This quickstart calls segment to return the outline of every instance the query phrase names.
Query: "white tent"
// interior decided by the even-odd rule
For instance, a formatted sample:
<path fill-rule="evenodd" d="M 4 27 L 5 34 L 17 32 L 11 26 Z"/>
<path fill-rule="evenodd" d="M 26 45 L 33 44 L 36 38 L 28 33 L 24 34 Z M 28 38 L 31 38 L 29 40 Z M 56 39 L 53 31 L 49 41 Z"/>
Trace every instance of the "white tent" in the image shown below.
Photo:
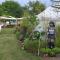
<path fill-rule="evenodd" d="M 60 22 L 60 12 L 57 13 L 56 9 L 52 7 L 48 7 L 48 8 L 44 10 L 44 11 L 37 15 L 37 17 L 39 20 L 39 24 L 38 25 L 35 29 L 35 30 L 40 31 L 42 30 L 42 31 L 47 28 L 48 26 L 49 21 L 53 21 L 57 24 L 55 25 L 59 25 L 60 24 L 59 20 Z M 36 28 L 39 27 L 40 27 L 42 28 Z M 43 28 L 44 28 L 44 29 L 43 29 Z"/>
<path fill-rule="evenodd" d="M 38 19 L 43 21 L 44 20 L 50 20 L 59 21 L 60 17 L 60 12 L 57 13 L 55 8 L 51 7 L 48 7 L 48 8 L 44 10 L 44 11 L 37 15 Z"/>

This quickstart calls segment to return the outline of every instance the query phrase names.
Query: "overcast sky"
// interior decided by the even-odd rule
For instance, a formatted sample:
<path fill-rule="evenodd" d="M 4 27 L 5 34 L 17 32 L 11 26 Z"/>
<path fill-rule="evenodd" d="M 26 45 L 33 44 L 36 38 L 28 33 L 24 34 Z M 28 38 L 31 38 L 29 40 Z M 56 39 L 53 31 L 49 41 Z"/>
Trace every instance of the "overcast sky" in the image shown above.
<path fill-rule="evenodd" d="M 28 3 L 30 1 L 37 1 L 35 0 L 13 0 L 16 1 L 22 5 L 24 5 Z M 38 0 L 40 1 L 45 4 L 47 5 L 45 6 L 50 6 L 51 5 L 51 1 L 49 0 Z M 6 0 L 0 0 L 0 3 L 4 2 Z"/>

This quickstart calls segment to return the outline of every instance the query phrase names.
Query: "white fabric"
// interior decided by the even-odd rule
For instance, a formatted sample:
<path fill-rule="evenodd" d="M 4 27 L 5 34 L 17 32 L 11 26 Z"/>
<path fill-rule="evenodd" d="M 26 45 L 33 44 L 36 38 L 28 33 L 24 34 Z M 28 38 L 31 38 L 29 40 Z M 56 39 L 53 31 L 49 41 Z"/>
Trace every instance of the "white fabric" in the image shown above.
<path fill-rule="evenodd" d="M 49 30 L 50 35 L 51 34 L 54 34 L 54 30 Z"/>
<path fill-rule="evenodd" d="M 34 30 L 34 31 L 43 32 L 44 30 L 43 26 L 41 25 L 43 24 L 38 24 Z"/>
<path fill-rule="evenodd" d="M 60 12 L 57 14 L 56 10 L 55 12 L 56 9 L 52 7 L 49 7 L 44 10 L 44 11 L 37 15 L 37 18 L 40 20 L 58 20 L 59 19 L 60 21 Z"/>
<path fill-rule="evenodd" d="M 48 32 L 50 33 L 48 34 L 54 34 L 55 32 L 54 28 L 50 27 Z"/>
<path fill-rule="evenodd" d="M 0 25 L 0 32 L 2 28 L 2 25 Z"/>

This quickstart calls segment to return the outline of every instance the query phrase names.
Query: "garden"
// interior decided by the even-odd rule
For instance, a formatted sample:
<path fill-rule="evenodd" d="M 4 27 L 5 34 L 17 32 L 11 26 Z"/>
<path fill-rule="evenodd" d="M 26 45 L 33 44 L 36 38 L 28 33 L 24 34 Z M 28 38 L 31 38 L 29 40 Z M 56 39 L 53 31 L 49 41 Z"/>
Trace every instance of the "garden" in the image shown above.
<path fill-rule="evenodd" d="M 44 38 L 43 36 L 45 35 L 46 32 L 43 31 L 43 32 L 34 31 L 34 29 L 40 23 L 36 21 L 36 17 L 34 15 L 32 16 L 32 15 L 30 17 L 26 18 L 26 19 L 21 21 L 21 25 L 20 26 L 18 26 L 18 28 L 17 28 L 16 36 L 19 42 L 21 43 L 23 43 L 23 48 L 26 52 L 32 53 L 33 55 L 36 55 L 36 56 L 44 56 L 45 54 L 51 57 L 55 57 L 55 56 L 58 56 L 60 54 L 60 37 L 59 37 L 59 34 L 60 34 L 60 26 L 58 26 L 56 27 L 56 39 L 55 39 L 55 43 L 54 44 L 55 44 L 55 48 L 51 49 L 50 48 L 49 49 L 47 45 L 48 45 L 48 43 L 47 40 L 44 40 L 41 38 L 41 36 Z M 19 27 L 21 28 L 19 29 Z M 31 24 L 29 25 L 29 24 Z M 32 20 L 33 20 L 33 21 Z M 32 21 L 32 22 L 31 22 Z"/>
<path fill-rule="evenodd" d="M 60 26 L 55 25 L 57 26 L 55 27 L 56 31 L 56 34 L 54 43 L 55 47 L 51 49 L 49 47 L 48 49 L 48 44 L 47 39 L 45 35 L 47 33 L 43 28 L 43 31 L 40 31 L 41 27 L 40 25 L 38 30 L 36 27 L 41 23 L 39 22 L 43 20 L 44 21 L 45 18 L 44 18 L 42 17 L 43 19 L 41 20 L 40 21 L 37 17 L 37 15 L 41 15 L 38 13 L 41 13 L 43 10 L 43 12 L 45 11 L 46 7 L 45 4 L 44 4 L 39 1 L 34 2 L 36 1 L 29 1 L 28 4 L 27 4 L 23 6 L 22 6 L 18 3 L 14 1 L 6 1 L 1 4 L 0 5 L 1 9 L 0 7 L 0 15 L 1 17 L 2 15 L 3 19 L 0 19 L 0 24 L 4 23 L 2 24 L 4 25 L 1 29 L 0 34 L 0 60 L 41 60 L 45 57 L 52 57 L 50 58 L 55 57 L 57 58 L 59 56 L 60 58 Z M 16 26 L 15 23 L 13 27 L 13 23 L 11 26 L 11 22 L 13 22 L 9 20 L 12 19 L 14 24 L 14 20 L 15 18 Z M 8 24 L 6 25 L 5 26 L 7 20 Z M 50 12 L 48 10 L 49 13 L 47 14 L 46 14 L 47 16 Z M 46 18 L 46 20 L 48 19 L 49 21 L 50 19 Z M 42 21 L 42 24 L 43 25 L 46 25 L 44 24 L 43 23 Z M 6 18 L 4 19 L 4 17 L 6 17 L 8 18 Z M 45 17 L 45 12 L 44 15 L 44 17 Z M 38 17 L 41 19 L 40 16 Z M 9 17 L 11 16 L 12 18 Z M 48 9 L 49 9 L 48 7 L 47 11 Z M 53 13 L 52 15 L 54 15 Z M 51 18 L 51 16 L 49 17 Z"/>
<path fill-rule="evenodd" d="M 0 33 L 0 60 L 40 60 L 42 58 L 35 56 L 34 56 L 30 53 L 25 52 L 27 51 L 22 50 L 18 44 L 18 39 L 17 41 L 16 36 L 14 32 L 15 30 L 15 28 L 6 28 L 2 29 L 2 31 Z"/>

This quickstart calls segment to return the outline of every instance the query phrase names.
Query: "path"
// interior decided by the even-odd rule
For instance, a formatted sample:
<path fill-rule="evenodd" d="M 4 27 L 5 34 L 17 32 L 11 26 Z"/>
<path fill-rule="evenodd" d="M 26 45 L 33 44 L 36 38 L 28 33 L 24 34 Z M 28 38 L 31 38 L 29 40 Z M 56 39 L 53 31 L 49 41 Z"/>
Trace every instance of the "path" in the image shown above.
<path fill-rule="evenodd" d="M 43 57 L 43 59 L 41 60 L 60 60 L 60 57 Z"/>

